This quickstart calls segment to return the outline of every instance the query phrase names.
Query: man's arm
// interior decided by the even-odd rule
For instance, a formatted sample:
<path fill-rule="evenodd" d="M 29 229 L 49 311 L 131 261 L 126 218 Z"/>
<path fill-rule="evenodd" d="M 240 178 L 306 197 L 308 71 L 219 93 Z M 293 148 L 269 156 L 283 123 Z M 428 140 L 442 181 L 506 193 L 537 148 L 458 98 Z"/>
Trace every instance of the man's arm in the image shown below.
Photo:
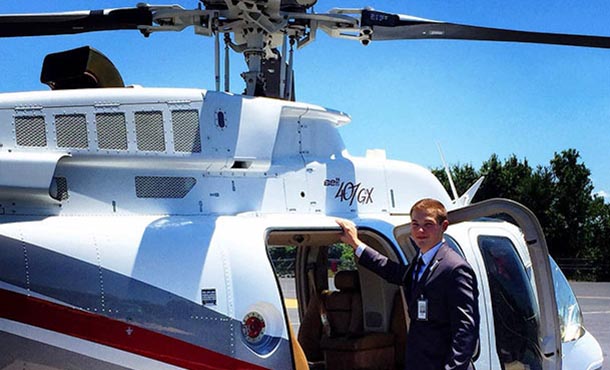
<path fill-rule="evenodd" d="M 342 233 L 340 237 L 341 241 L 352 246 L 360 264 L 378 275 L 389 282 L 395 284 L 403 284 L 407 275 L 407 267 L 399 263 L 393 261 L 371 248 L 366 246 L 358 237 L 357 229 L 353 223 L 347 220 L 340 219 L 336 219 L 337 224 L 342 228 Z M 360 249 L 358 254 L 358 249 Z"/>
<path fill-rule="evenodd" d="M 447 289 L 450 314 L 451 328 L 451 344 L 450 353 L 444 368 L 446 370 L 466 370 L 474 355 L 478 344 L 479 336 L 479 327 L 478 292 L 476 277 L 470 266 L 464 264 L 457 267 L 452 271 L 451 276 L 453 284 Z"/>

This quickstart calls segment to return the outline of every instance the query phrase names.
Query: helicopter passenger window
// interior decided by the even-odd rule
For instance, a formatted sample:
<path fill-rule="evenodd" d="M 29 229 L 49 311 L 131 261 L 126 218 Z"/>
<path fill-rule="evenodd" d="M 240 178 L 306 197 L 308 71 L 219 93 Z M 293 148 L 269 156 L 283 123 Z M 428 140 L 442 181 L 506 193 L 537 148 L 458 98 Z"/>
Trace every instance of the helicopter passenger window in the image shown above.
<path fill-rule="evenodd" d="M 512 368 L 538 370 L 542 368 L 541 350 L 538 345 L 539 319 L 539 311 L 534 293 L 524 266 L 509 238 L 494 236 L 479 236 L 478 242 L 485 264 L 491 295 L 497 353 L 503 369 Z"/>

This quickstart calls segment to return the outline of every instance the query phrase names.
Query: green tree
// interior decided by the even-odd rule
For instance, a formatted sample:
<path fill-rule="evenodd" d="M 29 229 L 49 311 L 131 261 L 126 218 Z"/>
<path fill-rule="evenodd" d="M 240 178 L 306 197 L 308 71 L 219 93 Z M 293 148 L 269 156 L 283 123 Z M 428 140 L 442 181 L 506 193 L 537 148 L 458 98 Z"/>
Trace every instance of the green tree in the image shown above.
<path fill-rule="evenodd" d="M 559 259 L 579 259 L 583 268 L 571 277 L 610 280 L 610 238 L 610 204 L 605 203 L 603 198 L 594 195 L 590 171 L 581 160 L 579 152 L 573 148 L 555 154 L 548 166 L 537 166 L 534 170 L 529 164 L 527 159 L 519 160 L 514 154 L 502 162 L 495 153 L 483 164 L 478 172 L 472 165 L 455 165 L 451 167 L 453 178 L 460 195 L 480 176 L 485 176 L 485 181 L 474 198 L 475 202 L 498 197 L 511 199 L 521 203 L 533 211 L 538 218 L 544 230 L 551 255 Z M 449 184 L 443 168 L 437 168 L 432 170 L 449 192 Z"/>
<path fill-rule="evenodd" d="M 513 153 L 503 164 L 498 158 L 496 154 L 493 154 L 488 161 L 484 162 L 480 171 L 481 175 L 485 176 L 485 180 L 480 190 L 475 198 L 475 201 L 497 197 L 507 198 L 519 201 L 523 190 L 531 179 L 532 169 L 525 158 L 521 163 Z"/>
<path fill-rule="evenodd" d="M 532 172 L 530 176 L 523 180 L 518 197 L 516 200 L 528 207 L 537 217 L 543 229 L 548 230 L 553 218 L 552 204 L 555 196 L 554 191 L 553 175 L 548 167 L 539 166 Z"/>
<path fill-rule="evenodd" d="M 480 177 L 479 172 L 470 164 L 462 165 L 459 164 L 450 166 L 450 169 L 456 190 L 460 196 L 472 186 Z M 432 169 L 433 174 L 438 178 L 451 195 L 450 185 L 444 167 Z"/>
<path fill-rule="evenodd" d="M 571 257 L 581 258 L 587 248 L 587 230 L 586 226 L 593 200 L 593 185 L 590 179 L 590 171 L 583 163 L 579 163 L 580 155 L 575 149 L 568 149 L 554 156 L 550 163 L 554 186 L 553 201 L 551 207 L 553 216 L 548 227 L 548 235 L 547 239 L 554 256 L 566 258 Z"/>
<path fill-rule="evenodd" d="M 588 232 L 587 235 L 588 239 L 585 244 L 589 247 L 583 253 L 583 257 L 591 262 L 592 269 L 591 273 L 596 280 L 610 281 L 610 204 L 605 203 L 603 198 L 595 195 L 592 201 L 586 228 Z"/>

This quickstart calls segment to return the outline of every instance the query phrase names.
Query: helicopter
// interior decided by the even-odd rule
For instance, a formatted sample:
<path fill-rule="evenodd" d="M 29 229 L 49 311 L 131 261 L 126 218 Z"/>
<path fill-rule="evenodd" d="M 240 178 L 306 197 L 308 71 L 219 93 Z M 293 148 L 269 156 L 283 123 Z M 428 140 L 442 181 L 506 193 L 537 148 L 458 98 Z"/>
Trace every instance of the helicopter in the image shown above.
<path fill-rule="evenodd" d="M 206 0 L 196 9 L 142 4 L 129 8 L 42 14 L 0 15 L 0 37 L 23 37 L 132 29 L 145 35 L 193 28 L 197 35 L 214 38 L 215 90 L 126 86 L 110 59 L 89 46 L 47 55 L 40 78 L 52 90 L 0 94 L 0 253 L 0 369 L 78 369 L 169 368 L 214 369 L 401 368 L 401 334 L 408 330 L 401 290 L 356 267 L 361 316 L 356 322 L 358 343 L 345 343 L 347 339 L 320 334 L 319 304 L 330 288 L 329 249 L 340 241 L 336 216 L 354 220 L 368 245 L 405 264 L 416 254 L 409 237 L 409 207 L 424 196 L 439 199 L 449 210 L 450 227 L 445 238 L 473 265 L 481 282 L 481 341 L 475 364 L 478 368 L 597 369 L 603 365 L 600 346 L 583 325 L 580 310 L 567 281 L 549 258 L 544 235 L 534 215 L 518 203 L 502 199 L 470 204 L 480 181 L 462 195 L 449 195 L 429 170 L 412 163 L 388 160 L 382 151 L 370 151 L 364 158 L 349 155 L 337 130 L 351 121 L 346 113 L 295 100 L 294 54 L 298 48 L 310 47 L 319 32 L 365 45 L 380 41 L 411 39 L 451 39 L 505 41 L 610 48 L 609 37 L 526 32 L 448 23 L 369 9 L 336 9 L 316 14 L 313 0 L 253 1 Z M 295 333 L 288 318 L 288 307 L 270 251 L 288 246 L 296 248 L 294 272 L 300 327 Z M 227 91 L 229 52 L 244 54 L 247 70 L 241 74 L 246 87 L 242 95 Z M 510 279 L 502 280 L 502 268 L 511 270 Z M 496 218 L 506 214 L 511 222 Z M 501 309 L 510 307 L 514 317 Z"/>

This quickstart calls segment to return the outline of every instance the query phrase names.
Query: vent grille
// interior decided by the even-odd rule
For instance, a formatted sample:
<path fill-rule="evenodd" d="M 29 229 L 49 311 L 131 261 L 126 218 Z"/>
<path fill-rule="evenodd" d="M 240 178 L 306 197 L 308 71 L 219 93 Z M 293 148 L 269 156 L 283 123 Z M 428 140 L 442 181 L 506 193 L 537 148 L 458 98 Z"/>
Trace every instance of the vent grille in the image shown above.
<path fill-rule="evenodd" d="M 55 121 L 57 140 L 57 146 L 63 148 L 88 148 L 87 127 L 86 117 L 82 114 L 74 114 L 72 115 L 61 115 L 55 116 Z"/>
<path fill-rule="evenodd" d="M 67 179 L 64 177 L 53 177 L 50 188 L 50 193 L 51 197 L 57 200 L 61 201 L 69 199 L 68 186 Z"/>
<path fill-rule="evenodd" d="M 162 112 L 156 111 L 154 112 L 135 112 L 135 120 L 138 150 L 147 151 L 165 151 L 165 144 Z"/>
<path fill-rule="evenodd" d="M 199 119 L 199 115 L 197 110 L 180 110 L 176 111 L 172 111 L 172 123 L 174 146 L 175 152 L 201 152 L 200 124 Z"/>
<path fill-rule="evenodd" d="M 99 149 L 126 150 L 128 149 L 127 142 L 127 131 L 124 113 L 101 113 L 96 115 L 96 122 L 98 145 Z"/>
<path fill-rule="evenodd" d="M 192 177 L 174 177 L 152 176 L 135 176 L 136 197 L 141 198 L 184 198 L 188 193 L 196 184 L 196 179 Z"/>
<path fill-rule="evenodd" d="M 45 147 L 47 144 L 45 121 L 43 116 L 25 116 L 21 117 L 15 117 L 15 128 L 16 142 L 18 146 L 41 147 Z"/>

